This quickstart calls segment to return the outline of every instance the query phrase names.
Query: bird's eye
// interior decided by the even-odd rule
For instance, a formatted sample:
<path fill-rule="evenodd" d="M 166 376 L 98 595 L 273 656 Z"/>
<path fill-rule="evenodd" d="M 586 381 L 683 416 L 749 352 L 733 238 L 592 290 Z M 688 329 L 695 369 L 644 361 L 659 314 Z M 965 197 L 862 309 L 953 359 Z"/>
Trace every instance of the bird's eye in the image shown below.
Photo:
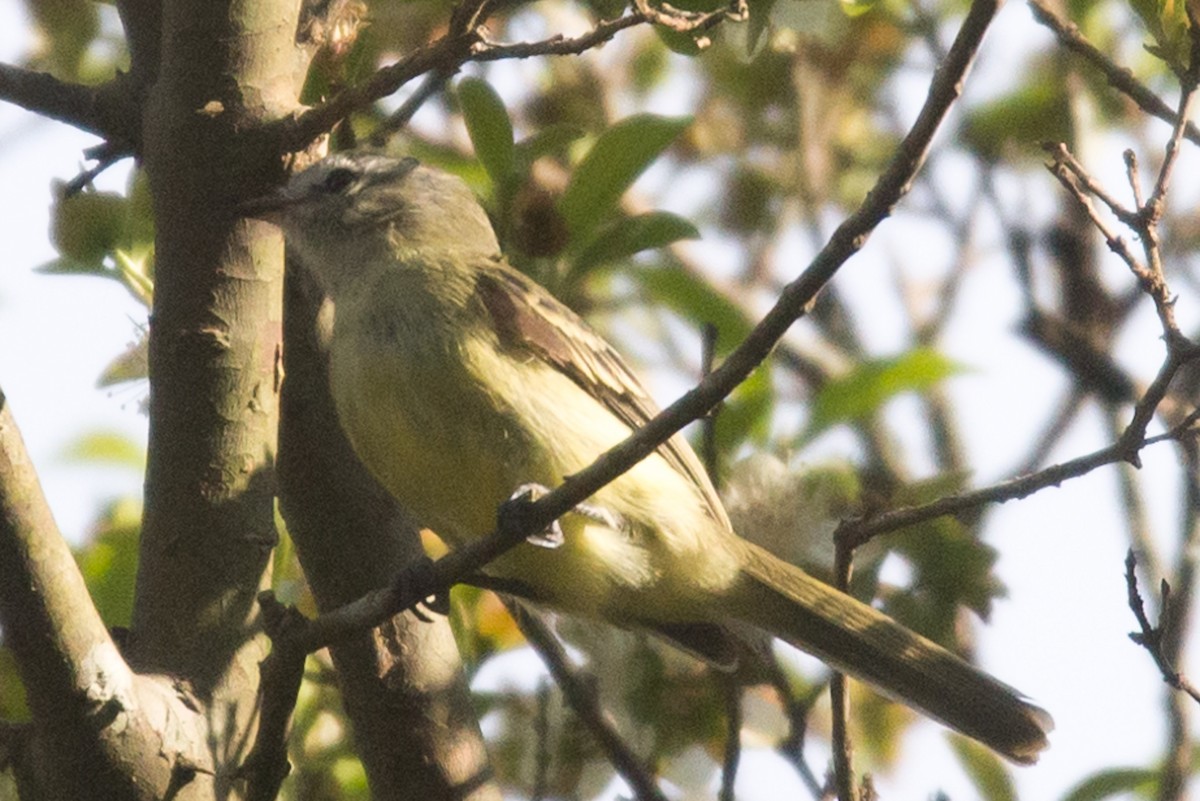
<path fill-rule="evenodd" d="M 357 175 L 353 170 L 346 168 L 338 168 L 331 171 L 326 177 L 323 183 L 324 190 L 331 193 L 341 192 L 357 179 Z"/>

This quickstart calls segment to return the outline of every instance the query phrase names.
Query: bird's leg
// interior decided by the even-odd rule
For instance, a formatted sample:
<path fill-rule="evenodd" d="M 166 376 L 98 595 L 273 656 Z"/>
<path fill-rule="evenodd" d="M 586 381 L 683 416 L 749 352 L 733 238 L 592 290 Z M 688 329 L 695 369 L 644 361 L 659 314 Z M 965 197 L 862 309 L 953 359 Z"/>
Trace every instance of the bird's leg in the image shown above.
<path fill-rule="evenodd" d="M 626 527 L 620 516 L 603 507 L 585 503 L 580 503 L 574 507 L 573 512 L 616 531 L 623 531 Z M 536 546 L 553 549 L 561 546 L 566 539 L 557 519 L 540 532 L 527 536 L 526 541 Z M 551 491 L 545 486 L 534 482 L 520 485 L 509 499 L 514 500 L 523 498 L 533 502 Z"/>
<path fill-rule="evenodd" d="M 422 556 L 401 570 L 395 581 L 397 592 L 402 596 L 407 596 L 410 592 L 414 594 L 423 592 L 432 582 L 433 562 L 428 556 Z M 423 596 L 412 608 L 413 615 L 424 622 L 432 622 L 432 618 L 425 613 L 426 609 L 440 616 L 447 616 L 450 610 L 448 589 L 438 592 L 431 592 Z"/>

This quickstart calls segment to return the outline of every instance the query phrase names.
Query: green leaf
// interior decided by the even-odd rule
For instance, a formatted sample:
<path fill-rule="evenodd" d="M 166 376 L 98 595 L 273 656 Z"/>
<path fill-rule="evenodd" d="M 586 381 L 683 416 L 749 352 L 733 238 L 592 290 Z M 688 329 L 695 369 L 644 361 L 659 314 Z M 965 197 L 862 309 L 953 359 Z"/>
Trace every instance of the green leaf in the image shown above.
<path fill-rule="evenodd" d="M 87 434 L 72 442 L 63 453 L 64 458 L 75 461 L 95 464 L 100 463 L 130 467 L 141 471 L 145 464 L 145 453 L 143 447 L 123 434 L 103 431 Z"/>
<path fill-rule="evenodd" d="M 1119 795 L 1135 794 L 1144 798 L 1150 798 L 1156 795 L 1159 782 L 1160 771 L 1146 768 L 1119 768 L 1102 771 L 1086 779 L 1075 787 L 1064 797 L 1063 801 L 1099 801 Z"/>
<path fill-rule="evenodd" d="M 962 138 L 974 152 L 989 162 L 995 162 L 1015 152 L 1026 157 L 1042 158 L 1041 143 L 1047 141 L 1067 141 L 1070 137 L 1068 118 L 1062 112 L 1066 100 L 1061 83 L 1054 78 L 1049 64 L 1037 64 L 1029 73 L 1027 82 L 1013 91 L 969 110 L 963 126 Z"/>
<path fill-rule="evenodd" d="M 619 261 L 644 250 L 659 248 L 684 239 L 697 239 L 701 236 L 696 228 L 690 221 L 668 212 L 657 211 L 626 218 L 618 219 L 601 227 L 596 235 L 575 260 L 573 269 L 578 272 L 584 272 L 596 265 Z"/>
<path fill-rule="evenodd" d="M 562 155 L 569 145 L 583 136 L 585 131 L 577 126 L 565 123 L 557 123 L 548 126 L 518 143 L 514 147 L 517 172 L 527 172 L 530 166 L 540 158 L 549 155 Z"/>
<path fill-rule="evenodd" d="M 110 361 L 105 367 L 98 378 L 97 387 L 107 387 L 131 381 L 146 379 L 148 375 L 148 333 L 145 329 L 139 333 L 138 339 Z"/>
<path fill-rule="evenodd" d="M 653 267 L 640 267 L 627 272 L 646 291 L 652 300 L 674 311 L 695 324 L 711 323 L 718 328 L 717 353 L 726 353 L 746 336 L 752 328 L 752 324 L 739 307 L 701 278 L 685 271 L 676 265 L 665 265 Z"/>
<path fill-rule="evenodd" d="M 35 267 L 34 272 L 46 275 L 89 275 L 105 277 L 112 277 L 113 270 L 101 262 L 90 262 L 84 263 L 68 257 L 60 257 Z"/>
<path fill-rule="evenodd" d="M 848 16 L 852 18 L 858 17 L 865 14 L 877 5 L 877 0 L 841 0 L 840 4 L 843 11 Z"/>
<path fill-rule="evenodd" d="M 826 384 L 813 400 L 809 426 L 802 439 L 807 441 L 837 423 L 860 420 L 874 414 L 889 400 L 902 393 L 923 391 L 961 371 L 960 367 L 936 351 L 926 348 L 918 348 L 898 357 L 866 361 L 847 375 Z"/>
<path fill-rule="evenodd" d="M 488 82 L 477 78 L 466 78 L 457 84 L 457 93 L 466 126 L 477 156 L 496 186 L 503 186 L 514 172 L 514 142 L 512 125 L 502 100 Z"/>
<path fill-rule="evenodd" d="M 54 243 L 63 256 L 84 265 L 99 264 L 110 251 L 121 244 L 127 221 L 127 199 L 114 193 L 98 192 L 81 192 L 70 196 L 60 196 L 55 205 L 51 232 Z"/>
<path fill-rule="evenodd" d="M 131 618 L 138 558 L 138 544 L 140 532 L 141 504 L 131 499 L 113 503 L 103 513 L 94 527 L 96 533 L 88 544 L 77 552 L 76 558 L 93 600 L 105 623 L 111 626 L 127 626 Z"/>
<path fill-rule="evenodd" d="M 691 118 L 669 118 L 640 113 L 612 126 L 599 137 L 574 171 L 558 206 L 576 242 L 582 241 L 609 213 L 616 202 L 643 172 L 678 136 L 691 122 Z"/>
<path fill-rule="evenodd" d="M 966 773 L 970 776 L 983 801 L 1015 801 L 1016 793 L 1010 775 L 1001 760 L 990 750 L 976 742 L 959 735 L 950 735 L 950 743 Z"/>
<path fill-rule="evenodd" d="M 1130 4 L 1156 42 L 1145 47 L 1149 52 L 1166 62 L 1169 67 L 1178 74 L 1186 73 L 1190 59 L 1191 44 L 1189 30 L 1191 25 L 1187 15 L 1185 0 L 1131 0 Z"/>
<path fill-rule="evenodd" d="M 764 364 L 741 383 L 720 407 L 716 424 L 716 451 L 726 457 L 735 453 L 740 446 L 749 441 L 762 445 L 769 433 L 771 416 L 774 405 L 774 390 L 769 364 Z"/>

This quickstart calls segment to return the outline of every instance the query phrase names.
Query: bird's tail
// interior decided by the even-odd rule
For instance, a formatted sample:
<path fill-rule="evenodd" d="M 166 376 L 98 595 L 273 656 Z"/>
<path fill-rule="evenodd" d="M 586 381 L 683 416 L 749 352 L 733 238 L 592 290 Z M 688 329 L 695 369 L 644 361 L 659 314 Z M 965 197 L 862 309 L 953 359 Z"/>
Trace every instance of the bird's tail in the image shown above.
<path fill-rule="evenodd" d="M 1047 745 L 1047 733 L 1054 727 L 1050 715 L 1024 698 L 1019 692 L 850 596 L 840 592 L 748 542 L 749 551 L 742 575 L 726 606 L 731 615 L 780 638 L 871 685 L 892 698 L 913 707 L 1019 763 L 1032 764 Z"/>

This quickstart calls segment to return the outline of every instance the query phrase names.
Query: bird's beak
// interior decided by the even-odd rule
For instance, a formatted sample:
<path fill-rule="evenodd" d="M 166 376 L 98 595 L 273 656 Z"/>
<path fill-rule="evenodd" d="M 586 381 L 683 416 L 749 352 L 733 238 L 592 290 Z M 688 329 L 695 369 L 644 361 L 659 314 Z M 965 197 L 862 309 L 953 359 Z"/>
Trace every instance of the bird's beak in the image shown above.
<path fill-rule="evenodd" d="M 235 208 L 235 212 L 239 215 L 276 223 L 280 222 L 287 208 L 295 203 L 295 199 L 289 196 L 282 187 L 267 194 L 241 202 Z"/>

